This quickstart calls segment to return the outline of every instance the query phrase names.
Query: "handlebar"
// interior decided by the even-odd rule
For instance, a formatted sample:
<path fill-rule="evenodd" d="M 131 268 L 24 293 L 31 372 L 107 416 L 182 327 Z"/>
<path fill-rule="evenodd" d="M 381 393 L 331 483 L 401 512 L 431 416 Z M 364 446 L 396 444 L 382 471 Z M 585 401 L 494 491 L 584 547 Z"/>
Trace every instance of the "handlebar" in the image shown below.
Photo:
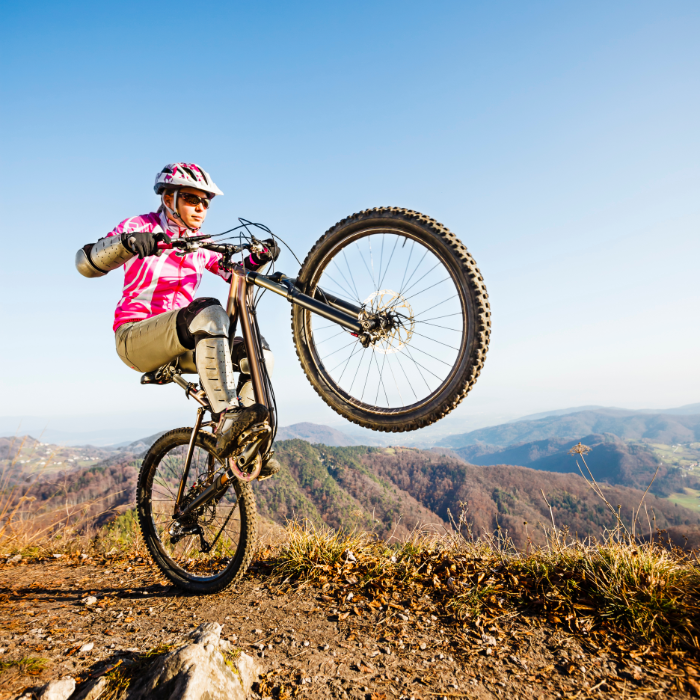
<path fill-rule="evenodd" d="M 252 252 L 261 252 L 262 246 L 258 240 L 253 238 L 253 241 L 238 245 L 209 242 L 203 242 L 210 237 L 206 236 L 193 237 L 176 239 L 171 240 L 172 247 L 182 251 L 182 254 L 190 253 L 202 248 L 227 256 L 235 255 L 245 250 L 249 250 Z"/>

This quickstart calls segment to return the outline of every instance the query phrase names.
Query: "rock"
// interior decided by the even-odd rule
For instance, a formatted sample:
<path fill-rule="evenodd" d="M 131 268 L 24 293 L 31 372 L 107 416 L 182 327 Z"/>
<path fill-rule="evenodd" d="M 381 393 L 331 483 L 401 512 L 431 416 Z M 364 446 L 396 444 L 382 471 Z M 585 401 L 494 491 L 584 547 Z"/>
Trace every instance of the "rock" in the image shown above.
<path fill-rule="evenodd" d="M 22 554 L 18 554 L 8 558 L 7 563 L 17 563 L 21 561 L 22 559 Z"/>
<path fill-rule="evenodd" d="M 63 555 L 59 553 L 54 553 L 53 556 L 54 558 L 59 559 L 63 557 Z"/>
<path fill-rule="evenodd" d="M 97 700 L 106 690 L 108 683 L 106 676 L 102 676 L 97 679 L 89 683 L 73 698 L 70 700 Z"/>
<path fill-rule="evenodd" d="M 97 602 L 97 598 L 94 596 L 89 596 L 79 601 L 86 606 L 88 606 L 95 605 Z"/>
<path fill-rule="evenodd" d="M 89 642 L 83 645 L 82 645 L 80 649 L 79 648 L 79 653 L 87 653 L 93 650 L 94 646 L 94 642 Z"/>
<path fill-rule="evenodd" d="M 74 679 L 69 677 L 64 679 L 51 681 L 41 690 L 37 696 L 38 700 L 67 700 L 73 693 L 77 684 Z"/>
<path fill-rule="evenodd" d="M 237 658 L 227 653 L 229 645 L 220 643 L 221 626 L 217 623 L 203 623 L 190 636 L 192 642 L 155 660 L 153 664 L 141 674 L 125 696 L 125 700 L 159 700 L 169 698 L 181 700 L 245 700 L 253 684 L 263 669 L 256 660 L 242 652 Z"/>

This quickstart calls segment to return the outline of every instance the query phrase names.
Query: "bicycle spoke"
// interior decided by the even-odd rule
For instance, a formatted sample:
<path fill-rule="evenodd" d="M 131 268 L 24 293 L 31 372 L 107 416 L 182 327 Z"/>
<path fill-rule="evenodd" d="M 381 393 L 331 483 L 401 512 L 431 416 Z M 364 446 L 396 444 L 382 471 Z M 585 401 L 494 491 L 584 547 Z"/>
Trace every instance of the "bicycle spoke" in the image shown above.
<path fill-rule="evenodd" d="M 402 290 L 412 255 L 413 251 L 415 247 L 415 241 L 411 240 L 412 244 L 409 254 L 408 258 L 402 279 L 402 280 L 399 286 L 399 290 Z"/>
<path fill-rule="evenodd" d="M 413 358 L 410 352 L 411 351 L 407 351 L 408 357 L 411 359 L 418 369 L 419 373 L 420 374 L 429 390 L 430 391 L 431 390 L 429 385 L 423 374 L 420 370 L 422 368 L 427 370 L 425 371 L 429 371 L 421 365 Z"/>
<path fill-rule="evenodd" d="M 435 360 L 442 363 L 449 367 L 451 366 L 451 365 L 430 354 L 414 345 L 412 349 L 422 353 Z M 441 378 L 431 372 L 436 378 L 441 379 Z"/>
<path fill-rule="evenodd" d="M 352 281 L 353 287 L 355 290 L 358 299 L 359 301 L 360 297 L 359 293 L 355 284 L 354 277 L 350 269 L 350 267 L 346 257 L 345 250 L 343 250 L 342 253 L 347 266 L 350 279 Z"/>
<path fill-rule="evenodd" d="M 328 291 L 335 296 L 345 297 L 348 301 L 353 299 L 352 294 L 347 291 L 344 287 L 328 274 L 326 273 L 329 280 L 339 289 L 343 291 L 339 293 L 324 289 L 324 291 Z M 361 300 L 357 299 L 358 303 Z"/>
<path fill-rule="evenodd" d="M 459 351 L 459 349 L 436 340 L 436 339 L 421 334 L 414 330 L 413 334 L 418 336 L 422 338 L 425 338 L 440 345 L 442 345 L 456 351 Z"/>
<path fill-rule="evenodd" d="M 403 373 L 416 400 L 418 400 L 418 397 L 403 366 L 400 360 L 397 359 L 397 362 Z"/>
<path fill-rule="evenodd" d="M 386 269 L 379 282 L 379 288 L 381 288 L 384 279 L 389 269 L 395 251 L 399 240 L 399 236 L 396 236 L 395 239 L 394 247 L 388 261 Z"/>
<path fill-rule="evenodd" d="M 450 331 L 462 333 L 463 329 L 455 329 L 444 326 L 437 324 L 430 323 L 425 321 L 419 321 L 416 323 L 421 323 L 425 325 Z"/>
<path fill-rule="evenodd" d="M 431 310 L 457 297 L 458 295 L 456 294 L 451 297 L 440 302 L 432 307 L 421 312 L 417 314 L 413 317 L 414 320 L 424 313 L 426 313 Z"/>
<path fill-rule="evenodd" d="M 348 392 L 351 392 L 355 381 L 356 380 L 359 369 L 365 356 L 363 353 L 360 357 L 360 361 L 357 368 Z"/>
<path fill-rule="evenodd" d="M 370 357 L 370 366 L 369 366 L 367 374 L 365 378 L 365 383 L 363 387 L 363 391 L 361 396 L 359 401 L 363 401 L 364 395 L 369 377 L 370 371 L 371 371 L 372 361 L 374 359 L 375 353 L 374 348 L 372 348 L 372 354 Z"/>
<path fill-rule="evenodd" d="M 416 323 L 426 323 L 427 321 L 438 320 L 445 318 L 447 318 L 457 316 L 462 316 L 462 312 L 456 312 L 458 313 L 449 314 L 441 316 L 431 318 L 426 320 L 420 321 L 416 321 Z M 414 319 L 415 321 L 415 316 Z"/>
<path fill-rule="evenodd" d="M 344 334 L 347 332 L 345 330 L 341 330 L 340 332 L 321 341 L 317 343 L 317 346 L 322 344 L 339 336 L 340 335 Z"/>
<path fill-rule="evenodd" d="M 374 281 L 374 267 L 371 243 L 372 236 L 371 235 L 367 237 L 367 239 L 369 248 L 372 273 L 373 283 Z M 379 290 L 378 284 L 377 286 L 375 282 L 375 290 Z"/>
<path fill-rule="evenodd" d="M 394 380 L 394 383 L 397 389 L 400 399 L 403 405 L 404 402 L 399 385 L 394 374 L 391 362 L 388 363 L 389 369 L 390 371 Z M 389 403 L 387 398 L 387 405 L 389 408 Z"/>
<path fill-rule="evenodd" d="M 361 259 L 365 267 L 365 268 L 372 279 L 373 284 L 375 284 L 374 281 L 373 275 L 369 268 L 365 259 L 362 255 Z M 357 245 L 358 250 L 359 252 L 359 245 Z M 375 286 L 375 291 L 376 289 L 376 284 Z"/>
<path fill-rule="evenodd" d="M 387 354 L 385 353 L 383 357 L 382 366 L 381 370 L 379 372 L 379 384 L 384 391 L 385 397 L 387 403 L 387 407 L 389 407 L 389 401 L 387 393 L 383 381 L 383 375 L 384 367 L 386 363 Z M 375 405 L 378 398 L 379 392 L 379 388 L 378 386 L 377 397 L 375 400 Z"/>
<path fill-rule="evenodd" d="M 357 342 L 357 340 L 353 340 L 352 342 L 347 345 L 343 346 L 343 347 L 336 350 L 322 358 L 321 357 L 322 361 L 324 361 L 329 357 L 344 349 L 353 345 Z"/>
<path fill-rule="evenodd" d="M 347 289 L 351 289 L 351 286 L 348 281 L 338 263 L 336 260 L 333 261 L 346 284 Z M 356 291 L 354 298 L 351 292 L 349 298 L 356 300 L 359 304 L 361 301 L 357 295 Z"/>
<path fill-rule="evenodd" d="M 364 348 L 360 347 L 361 348 L 355 351 L 356 352 L 351 352 L 350 356 L 346 360 L 344 359 L 333 368 L 328 372 L 332 372 L 339 367 L 344 363 L 348 361 L 358 352 L 362 349 Z M 354 341 L 357 342 L 359 341 Z"/>
<path fill-rule="evenodd" d="M 427 255 L 429 251 L 426 249 L 413 271 L 408 279 L 405 284 L 409 284 L 415 273 L 422 262 Z M 404 294 L 405 286 L 402 286 L 399 291 L 400 296 Z"/>
<path fill-rule="evenodd" d="M 342 372 L 341 373 L 338 381 L 340 382 L 348 366 L 351 359 L 359 352 L 364 349 L 361 346 L 360 348 L 355 350 L 348 358 L 346 362 L 345 366 Z"/>
<path fill-rule="evenodd" d="M 442 264 L 439 260 L 433 267 L 420 277 L 409 287 L 401 291 L 401 296 L 406 296 L 408 292 L 414 287 L 422 280 L 426 277 L 437 267 Z M 447 279 L 451 279 L 449 276 Z M 412 295 L 415 296 L 417 295 Z"/>
<path fill-rule="evenodd" d="M 451 279 L 452 278 L 448 277 L 436 283 L 414 294 L 410 297 L 411 301 L 412 301 L 418 296 L 424 292 L 429 290 L 441 284 L 446 281 L 451 280 Z M 417 282 L 421 280 L 417 280 Z M 411 285 L 414 286 L 416 285 Z"/>

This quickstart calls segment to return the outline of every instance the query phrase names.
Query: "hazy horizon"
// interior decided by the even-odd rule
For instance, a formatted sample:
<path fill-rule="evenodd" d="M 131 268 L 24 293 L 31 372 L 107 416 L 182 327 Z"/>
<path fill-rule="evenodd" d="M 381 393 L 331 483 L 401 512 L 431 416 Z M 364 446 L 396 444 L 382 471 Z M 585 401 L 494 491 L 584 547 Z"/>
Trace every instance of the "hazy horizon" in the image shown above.
<path fill-rule="evenodd" d="M 0 416 L 0 437 L 20 436 L 28 434 L 37 439 L 66 445 L 93 444 L 99 446 L 107 446 L 130 442 L 182 425 L 191 425 L 184 415 L 181 424 L 168 418 L 159 419 L 150 412 L 139 416 L 130 415 L 139 421 L 130 425 L 114 426 L 115 419 L 124 419 L 123 413 L 107 417 L 91 416 L 87 426 L 84 425 L 88 416 L 51 417 L 47 416 Z M 449 416 L 428 428 L 407 433 L 377 433 L 347 422 L 338 416 L 338 420 L 321 423 L 303 420 L 280 425 L 284 428 L 306 423 L 332 428 L 360 440 L 364 439 L 367 443 L 430 445 L 445 436 L 468 432 L 505 423 L 536 419 L 541 413 L 510 417 L 497 414 L 465 417 Z M 628 409 L 622 407 L 584 406 L 553 409 L 544 414 L 571 413 L 578 411 L 599 409 L 614 410 L 639 410 L 651 413 L 698 406 L 696 413 L 700 413 L 700 403 L 662 408 Z M 81 426 L 86 426 L 83 430 L 76 429 Z"/>

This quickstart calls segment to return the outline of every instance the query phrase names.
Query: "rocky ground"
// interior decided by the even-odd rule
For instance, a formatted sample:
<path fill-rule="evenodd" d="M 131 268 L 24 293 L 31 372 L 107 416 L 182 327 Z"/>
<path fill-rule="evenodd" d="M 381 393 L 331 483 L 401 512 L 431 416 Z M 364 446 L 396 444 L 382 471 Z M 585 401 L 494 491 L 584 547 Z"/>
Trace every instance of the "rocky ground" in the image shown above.
<path fill-rule="evenodd" d="M 166 649 L 205 621 L 223 624 L 222 637 L 260 661 L 265 671 L 256 688 L 258 698 L 364 698 L 372 700 L 450 698 L 686 698 L 700 682 L 697 670 L 668 661 L 651 665 L 629 654 L 594 653 L 576 638 L 535 619 L 502 617 L 483 629 L 455 629 L 436 615 L 423 615 L 400 605 L 358 609 L 350 602 L 340 605 L 317 587 L 282 588 L 266 574 L 264 564 L 255 565 L 241 586 L 207 598 L 184 595 L 168 585 L 146 560 L 104 564 L 57 561 L 17 562 L 0 565 L 0 700 L 17 697 L 24 691 L 39 688 L 49 680 L 71 675 L 81 685 L 158 647 Z"/>

